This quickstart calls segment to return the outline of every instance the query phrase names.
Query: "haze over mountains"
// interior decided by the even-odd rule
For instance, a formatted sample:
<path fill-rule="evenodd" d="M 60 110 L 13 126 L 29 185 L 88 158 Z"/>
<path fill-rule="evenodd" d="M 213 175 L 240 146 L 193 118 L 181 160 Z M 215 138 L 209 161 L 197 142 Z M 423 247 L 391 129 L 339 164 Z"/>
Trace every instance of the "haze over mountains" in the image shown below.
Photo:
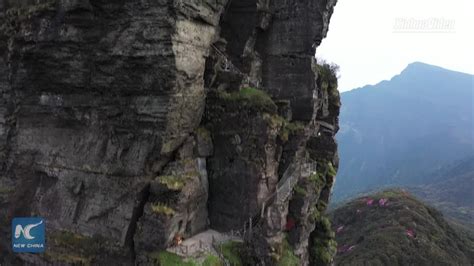
<path fill-rule="evenodd" d="M 387 81 L 353 90 L 342 94 L 341 129 L 338 135 L 341 161 L 333 198 L 337 201 L 365 191 L 386 186 L 409 186 L 430 184 L 434 173 L 450 164 L 463 160 L 474 154 L 473 143 L 473 75 L 453 71 L 422 63 L 417 62 L 411 64 L 398 75 Z"/>
<path fill-rule="evenodd" d="M 458 161 L 430 175 L 431 180 L 424 185 L 409 188 L 414 194 L 428 203 L 440 210 L 448 216 L 454 218 L 458 221 L 470 227 L 474 230 L 474 155 L 464 160 Z"/>

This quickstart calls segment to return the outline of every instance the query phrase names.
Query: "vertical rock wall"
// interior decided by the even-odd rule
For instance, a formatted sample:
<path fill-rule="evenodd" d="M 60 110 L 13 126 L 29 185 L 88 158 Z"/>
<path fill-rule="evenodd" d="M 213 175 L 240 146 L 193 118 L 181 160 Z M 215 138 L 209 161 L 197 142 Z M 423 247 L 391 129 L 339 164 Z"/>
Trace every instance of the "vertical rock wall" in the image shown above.
<path fill-rule="evenodd" d="M 334 83 L 325 89 L 314 59 L 315 50 L 326 33 L 335 0 L 304 1 L 256 0 L 229 1 L 173 0 L 145 1 L 64 0 L 20 1 L 0 0 L 0 211 L 3 226 L 8 224 L 11 217 L 39 215 L 46 218 L 50 248 L 44 256 L 19 256 L 21 260 L 36 263 L 52 262 L 75 263 L 79 262 L 128 264 L 135 263 L 146 265 L 154 262 L 149 255 L 170 245 L 176 235 L 190 237 L 208 228 L 225 231 L 242 228 L 247 221 L 261 212 L 263 203 L 278 189 L 278 183 L 286 169 L 307 162 L 337 167 L 336 145 L 333 137 L 337 131 L 338 95 Z M 304 265 L 309 261 L 308 239 L 316 221 L 308 214 L 317 209 L 323 212 L 333 183 L 324 169 L 314 184 L 303 180 L 310 176 L 302 173 L 298 185 L 310 191 L 304 198 L 292 193 L 285 202 L 284 210 L 275 212 L 279 222 L 264 218 L 253 239 L 259 254 L 256 263 L 263 261 L 275 263 L 274 248 L 283 241 L 287 217 L 300 215 L 295 231 L 288 232 L 289 244 Z M 8 231 L 2 231 L 0 242 L 3 252 L 8 249 Z M 86 249 L 92 242 L 101 244 L 102 248 Z"/>
<path fill-rule="evenodd" d="M 313 170 L 294 173 L 299 180 L 293 192 L 283 205 L 267 206 L 265 220 L 254 228 L 255 233 L 249 242 L 256 263 L 273 264 L 286 238 L 301 264 L 309 264 L 309 237 L 327 205 L 338 163 L 337 148 L 334 137 L 338 130 L 339 96 L 337 89 L 337 78 L 324 71 L 322 66 L 318 66 L 314 56 L 316 48 L 326 35 L 335 1 L 276 1 L 232 1 L 221 23 L 221 46 L 216 53 L 214 61 L 228 66 L 217 70 L 209 69 L 208 74 L 213 76 L 208 96 L 206 124 L 213 134 L 215 145 L 214 157 L 209 158 L 210 184 L 210 195 L 209 206 L 211 226 L 221 230 L 240 230 L 248 225 L 250 220 L 256 220 L 268 198 L 273 196 L 278 189 L 278 183 L 288 167 L 298 168 L 306 163 L 313 166 Z M 252 101 L 246 99 L 246 90 L 238 90 L 247 87 L 253 87 L 265 92 L 272 98 L 276 109 L 269 108 L 263 99 Z M 223 76 L 240 78 L 240 84 L 228 82 Z M 292 220 L 296 225 L 285 233 L 288 220 Z"/>
<path fill-rule="evenodd" d="M 8 217 L 38 215 L 46 218 L 48 231 L 65 230 L 87 236 L 102 235 L 114 246 L 130 246 L 142 203 L 148 193 L 149 182 L 159 176 L 166 164 L 174 158 L 176 151 L 199 125 L 204 107 L 204 78 L 205 58 L 214 39 L 224 1 L 119 1 L 60 0 L 54 1 L 9 1 L 2 28 L 2 57 L 0 61 L 2 104 L 1 108 L 0 165 L 4 165 L 1 184 L 9 187 L 7 198 L 16 200 L 8 206 Z"/>

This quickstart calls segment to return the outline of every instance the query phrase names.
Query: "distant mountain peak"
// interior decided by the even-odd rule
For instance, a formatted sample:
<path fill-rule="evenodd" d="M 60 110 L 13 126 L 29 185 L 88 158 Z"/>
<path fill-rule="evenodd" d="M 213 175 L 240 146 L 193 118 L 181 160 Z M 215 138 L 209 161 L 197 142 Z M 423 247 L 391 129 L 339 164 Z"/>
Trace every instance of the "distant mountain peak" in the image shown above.
<path fill-rule="evenodd" d="M 418 61 L 414 61 L 416 62 L 413 62 L 409 64 L 408 64 L 407 68 L 410 67 L 416 67 L 431 66 L 431 67 L 435 65 L 431 65 L 423 62 Z"/>
<path fill-rule="evenodd" d="M 451 73 L 460 73 L 465 75 L 469 75 L 470 74 L 461 72 L 453 70 L 452 70 L 438 66 L 429 64 L 422 62 L 417 61 L 407 65 L 407 67 L 402 71 L 400 75 L 406 75 L 417 74 L 415 75 L 442 73 L 440 72 Z"/>
<path fill-rule="evenodd" d="M 408 65 L 404 70 L 403 70 L 401 74 L 411 73 L 415 73 L 415 74 L 427 72 L 437 71 L 448 70 L 441 67 L 421 62 L 414 62 L 409 64 Z"/>
<path fill-rule="evenodd" d="M 393 184 L 400 185 L 416 185 L 424 183 L 433 178 L 431 173 L 439 170 L 439 166 L 465 158 L 472 154 L 472 122 L 473 76 L 420 62 L 416 62 L 411 64 L 400 74 L 387 81 L 342 93 L 342 107 L 340 119 L 342 129 L 338 134 L 341 162 L 333 198 L 340 199 L 374 187 Z"/>

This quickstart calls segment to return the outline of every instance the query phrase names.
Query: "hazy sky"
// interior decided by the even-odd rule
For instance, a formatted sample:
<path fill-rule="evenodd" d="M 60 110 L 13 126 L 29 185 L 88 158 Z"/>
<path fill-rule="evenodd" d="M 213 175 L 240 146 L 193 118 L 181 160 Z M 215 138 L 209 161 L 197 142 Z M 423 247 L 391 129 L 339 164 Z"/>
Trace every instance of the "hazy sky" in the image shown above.
<path fill-rule="evenodd" d="M 339 0 L 332 18 L 328 34 L 317 51 L 317 56 L 340 65 L 341 69 L 340 90 L 344 91 L 370 84 L 374 84 L 398 74 L 411 62 L 419 61 L 467 73 L 474 74 L 474 0 Z"/>

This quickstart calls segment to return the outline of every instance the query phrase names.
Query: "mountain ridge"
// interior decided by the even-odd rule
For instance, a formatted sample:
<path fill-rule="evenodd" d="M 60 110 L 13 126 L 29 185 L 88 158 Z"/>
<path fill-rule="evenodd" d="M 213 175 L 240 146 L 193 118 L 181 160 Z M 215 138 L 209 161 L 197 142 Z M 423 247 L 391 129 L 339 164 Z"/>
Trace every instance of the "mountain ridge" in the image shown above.
<path fill-rule="evenodd" d="M 474 153 L 472 128 L 472 80 L 474 76 L 422 63 L 412 63 L 398 75 L 387 81 L 342 93 L 341 129 L 337 137 L 340 144 L 341 166 L 334 193 L 336 200 L 353 195 L 358 192 L 386 185 L 406 185 L 421 184 L 428 180 L 424 177 L 448 163 L 460 160 Z"/>
<path fill-rule="evenodd" d="M 404 74 L 412 72 L 415 69 L 425 69 L 425 71 L 429 71 L 429 70 L 433 71 L 440 70 L 453 72 L 459 74 L 472 76 L 474 79 L 474 73 L 469 73 L 461 71 L 453 70 L 450 69 L 446 67 L 443 67 L 419 61 L 415 61 L 413 62 L 408 64 L 400 73 L 396 74 L 389 79 L 385 79 L 378 82 L 374 84 L 369 84 L 362 86 L 350 89 L 346 91 L 342 92 L 342 94 L 345 94 L 350 93 L 355 91 L 367 89 L 379 86 L 389 82 L 401 75 Z"/>
<path fill-rule="evenodd" d="M 335 261 L 337 265 L 431 265 L 435 262 L 439 265 L 471 265 L 474 258 L 474 238 L 470 235 L 464 235 L 453 225 L 447 222 L 439 211 L 423 203 L 404 190 L 394 189 L 376 193 L 355 199 L 332 211 L 330 215 L 338 244 L 338 253 Z"/>

